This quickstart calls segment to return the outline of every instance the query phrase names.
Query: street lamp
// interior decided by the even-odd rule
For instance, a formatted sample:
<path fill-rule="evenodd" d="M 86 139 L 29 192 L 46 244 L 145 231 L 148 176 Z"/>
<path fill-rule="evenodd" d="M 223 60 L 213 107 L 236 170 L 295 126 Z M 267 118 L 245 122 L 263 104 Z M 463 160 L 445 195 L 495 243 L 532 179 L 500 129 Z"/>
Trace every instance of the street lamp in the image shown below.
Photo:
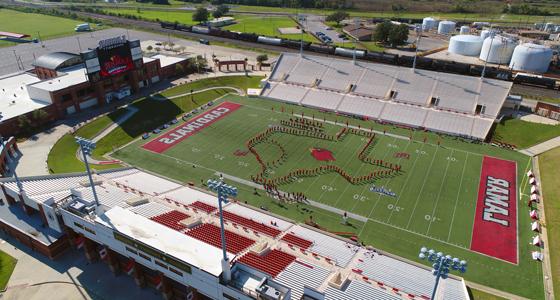
<path fill-rule="evenodd" d="M 236 187 L 231 186 L 224 183 L 223 180 L 217 180 L 209 179 L 207 182 L 209 189 L 217 193 L 218 195 L 219 216 L 220 220 L 220 226 L 221 238 L 223 257 L 222 262 L 223 278 L 226 282 L 230 281 L 231 277 L 231 271 L 229 265 L 226 248 L 226 242 L 224 226 L 223 215 L 222 202 L 227 203 L 228 196 L 233 197 L 237 196 L 238 192 Z"/>
<path fill-rule="evenodd" d="M 76 141 L 79 145 L 83 156 L 83 160 L 85 165 L 90 184 L 93 194 L 96 205 L 97 206 L 99 206 L 99 202 L 95 188 L 95 187 L 87 159 L 87 156 L 91 154 L 92 150 L 94 149 L 96 145 L 93 141 L 80 137 L 76 137 Z"/>
<path fill-rule="evenodd" d="M 438 285 L 440 278 L 447 278 L 448 273 L 452 270 L 458 271 L 465 274 L 467 266 L 467 262 L 458 258 L 454 258 L 449 255 L 445 255 L 441 252 L 437 252 L 432 249 L 428 250 L 425 246 L 420 249 L 419 257 L 422 261 L 426 259 L 432 263 L 433 270 L 431 271 L 436 278 L 433 290 L 431 299 L 435 299 L 436 294 Z"/>

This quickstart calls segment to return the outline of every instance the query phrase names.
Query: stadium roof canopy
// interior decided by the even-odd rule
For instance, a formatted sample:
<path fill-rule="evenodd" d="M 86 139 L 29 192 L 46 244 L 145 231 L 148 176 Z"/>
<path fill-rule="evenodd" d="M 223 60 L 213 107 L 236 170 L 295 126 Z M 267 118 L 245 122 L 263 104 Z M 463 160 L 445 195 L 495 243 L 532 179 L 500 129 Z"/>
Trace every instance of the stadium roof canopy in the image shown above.
<path fill-rule="evenodd" d="M 76 54 L 67 52 L 53 52 L 41 56 L 34 61 L 32 65 L 36 67 L 40 67 L 52 70 L 56 70 L 67 67 L 82 63 L 82 60 L 80 56 Z"/>
<path fill-rule="evenodd" d="M 279 59 L 262 94 L 266 97 L 286 102 L 324 109 L 352 115 L 364 116 L 372 119 L 478 139 L 485 139 L 494 121 L 497 117 L 509 93 L 512 83 L 504 81 L 453 74 L 359 61 L 355 63 L 349 60 L 314 56 L 303 56 L 293 53 L 283 53 Z"/>

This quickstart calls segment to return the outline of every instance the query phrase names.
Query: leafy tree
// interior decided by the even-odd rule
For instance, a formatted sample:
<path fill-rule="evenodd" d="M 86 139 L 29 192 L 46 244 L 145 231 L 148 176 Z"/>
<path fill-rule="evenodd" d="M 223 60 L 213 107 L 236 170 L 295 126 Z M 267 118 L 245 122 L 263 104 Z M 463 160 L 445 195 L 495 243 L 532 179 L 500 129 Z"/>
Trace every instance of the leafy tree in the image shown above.
<path fill-rule="evenodd" d="M 393 24 L 389 21 L 385 21 L 385 22 L 377 24 L 376 29 L 375 27 L 374 35 L 373 37 L 375 41 L 382 43 L 387 43 L 389 35 L 389 33 Z"/>
<path fill-rule="evenodd" d="M 217 6 L 215 11 L 213 12 L 213 16 L 214 18 L 218 18 L 222 17 L 228 13 L 229 11 L 229 7 L 226 5 L 222 4 L 218 6 Z"/>
<path fill-rule="evenodd" d="M 347 12 L 341 11 L 337 11 L 327 16 L 326 19 L 327 22 L 336 22 L 337 26 L 339 26 L 340 22 L 349 17 L 349 15 Z"/>
<path fill-rule="evenodd" d="M 258 55 L 256 59 L 259 64 L 261 64 L 266 61 L 268 60 L 268 58 L 267 54 L 261 54 L 259 55 Z"/>
<path fill-rule="evenodd" d="M 196 22 L 201 23 L 208 21 L 209 13 L 207 9 L 203 7 L 199 7 L 194 13 L 192 16 L 192 20 Z"/>
<path fill-rule="evenodd" d="M 38 122 L 38 123 L 42 123 L 46 121 L 47 121 L 49 115 L 48 114 L 48 113 L 41 109 L 39 109 L 32 112 L 32 119 Z"/>
<path fill-rule="evenodd" d="M 390 45 L 394 47 L 397 46 L 405 44 L 408 39 L 408 36 L 409 32 L 408 27 L 406 24 L 402 24 L 398 25 L 390 24 L 392 25 L 389 31 L 388 37 L 388 41 Z"/>
<path fill-rule="evenodd" d="M 28 116 L 22 115 L 18 117 L 17 121 L 18 127 L 21 131 L 25 133 L 30 132 L 32 125 L 31 120 L 27 117 Z"/>

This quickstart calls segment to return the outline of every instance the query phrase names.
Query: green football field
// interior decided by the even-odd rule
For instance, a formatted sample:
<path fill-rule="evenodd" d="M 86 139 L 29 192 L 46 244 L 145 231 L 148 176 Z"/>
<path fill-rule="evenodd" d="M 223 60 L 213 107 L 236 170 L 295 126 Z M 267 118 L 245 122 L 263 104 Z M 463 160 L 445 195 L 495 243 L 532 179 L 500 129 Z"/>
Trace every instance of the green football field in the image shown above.
<path fill-rule="evenodd" d="M 469 251 L 479 186 L 482 160 L 485 154 L 517 162 L 518 184 L 523 195 L 528 186 L 524 175 L 529 167 L 529 158 L 516 152 L 419 131 L 415 131 L 329 114 L 306 108 L 259 99 L 254 99 L 228 95 L 224 99 L 229 102 L 240 103 L 241 107 L 161 153 L 151 152 L 141 147 L 156 137 L 145 140 L 138 139 L 111 155 L 133 165 L 167 176 L 198 184 L 209 177 L 221 174 L 231 183 L 249 190 L 257 186 L 251 179 L 259 174 L 261 168 L 254 154 L 248 152 L 246 142 L 273 126 L 302 114 L 321 123 L 325 134 L 334 137 L 348 124 L 373 129 L 377 131 L 365 155 L 372 160 L 379 160 L 401 166 L 400 171 L 378 176 L 372 180 L 353 184 L 338 173 L 326 172 L 312 176 L 292 178 L 287 182 L 278 184 L 278 191 L 304 193 L 309 200 L 357 215 L 357 219 L 367 223 L 356 230 L 359 237 L 377 247 L 411 259 L 415 257 L 420 246 L 435 247 L 468 260 L 471 266 L 465 278 L 531 298 L 542 298 L 542 275 L 539 264 L 530 260 L 530 222 L 524 202 L 525 196 L 518 201 L 518 222 L 519 264 L 516 265 Z M 351 177 L 367 176 L 370 172 L 381 172 L 389 169 L 358 158 L 370 137 L 348 131 L 343 138 L 330 140 L 281 132 L 274 133 L 254 147 L 263 162 L 269 162 L 269 167 L 263 177 L 268 180 L 280 179 L 298 169 L 314 169 L 324 165 L 333 165 L 343 170 Z M 319 161 L 312 154 L 313 149 L 332 153 L 333 161 Z"/>

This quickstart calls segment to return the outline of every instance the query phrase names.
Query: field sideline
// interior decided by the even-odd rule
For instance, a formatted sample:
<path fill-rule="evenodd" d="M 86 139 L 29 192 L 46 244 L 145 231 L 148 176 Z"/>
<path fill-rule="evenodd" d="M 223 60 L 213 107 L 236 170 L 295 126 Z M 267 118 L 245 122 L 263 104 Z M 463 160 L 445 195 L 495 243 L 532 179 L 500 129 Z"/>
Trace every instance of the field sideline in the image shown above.
<path fill-rule="evenodd" d="M 280 190 L 288 192 L 304 192 L 311 200 L 362 216 L 369 221 L 364 226 L 356 230 L 362 240 L 381 249 L 415 260 L 418 248 L 423 245 L 456 255 L 469 261 L 470 268 L 464 278 L 530 298 L 543 298 L 541 265 L 530 260 L 531 247 L 527 244 L 531 235 L 524 197 L 518 200 L 519 252 L 519 265 L 513 264 L 469 251 L 480 176 L 481 162 L 484 154 L 517 162 L 519 187 L 523 190 L 529 186 L 522 182 L 530 158 L 516 152 L 464 142 L 454 138 L 440 137 L 434 134 L 393 128 L 319 112 L 314 110 L 265 101 L 227 95 L 226 100 L 242 104 L 240 109 L 160 154 L 147 151 L 139 146 L 147 142 L 140 139 L 114 153 L 114 157 L 133 165 L 184 181 L 196 183 L 222 172 L 238 186 L 249 181 L 260 168 L 251 154 L 242 155 L 246 141 L 271 125 L 290 118 L 292 109 L 309 117 L 316 115 L 317 119 L 337 119 L 338 125 L 325 124 L 325 132 L 335 134 L 342 128 L 339 124 L 348 120 L 352 125 L 372 126 L 377 130 L 385 130 L 399 135 L 377 134 L 370 153 L 376 158 L 402 165 L 403 172 L 392 177 L 375 180 L 374 185 L 396 194 L 390 197 L 370 190 L 371 184 L 353 185 L 335 173 L 300 179 L 294 182 L 279 186 Z M 270 176 L 287 174 L 295 168 L 311 168 L 321 164 L 310 155 L 310 149 L 329 149 L 337 160 L 333 163 L 358 176 L 364 174 L 369 165 L 354 158 L 365 142 L 363 136 L 348 134 L 342 143 L 281 134 L 274 136 L 274 140 L 284 147 L 288 158 L 285 162 L 271 169 Z M 281 155 L 279 147 L 269 142 L 255 146 L 265 161 Z M 250 183 L 240 195 L 240 199 L 253 198 Z M 394 156 L 398 151 L 410 154 L 409 159 Z M 413 142 L 407 137 L 413 135 Z M 427 143 L 421 142 L 425 136 Z"/>

